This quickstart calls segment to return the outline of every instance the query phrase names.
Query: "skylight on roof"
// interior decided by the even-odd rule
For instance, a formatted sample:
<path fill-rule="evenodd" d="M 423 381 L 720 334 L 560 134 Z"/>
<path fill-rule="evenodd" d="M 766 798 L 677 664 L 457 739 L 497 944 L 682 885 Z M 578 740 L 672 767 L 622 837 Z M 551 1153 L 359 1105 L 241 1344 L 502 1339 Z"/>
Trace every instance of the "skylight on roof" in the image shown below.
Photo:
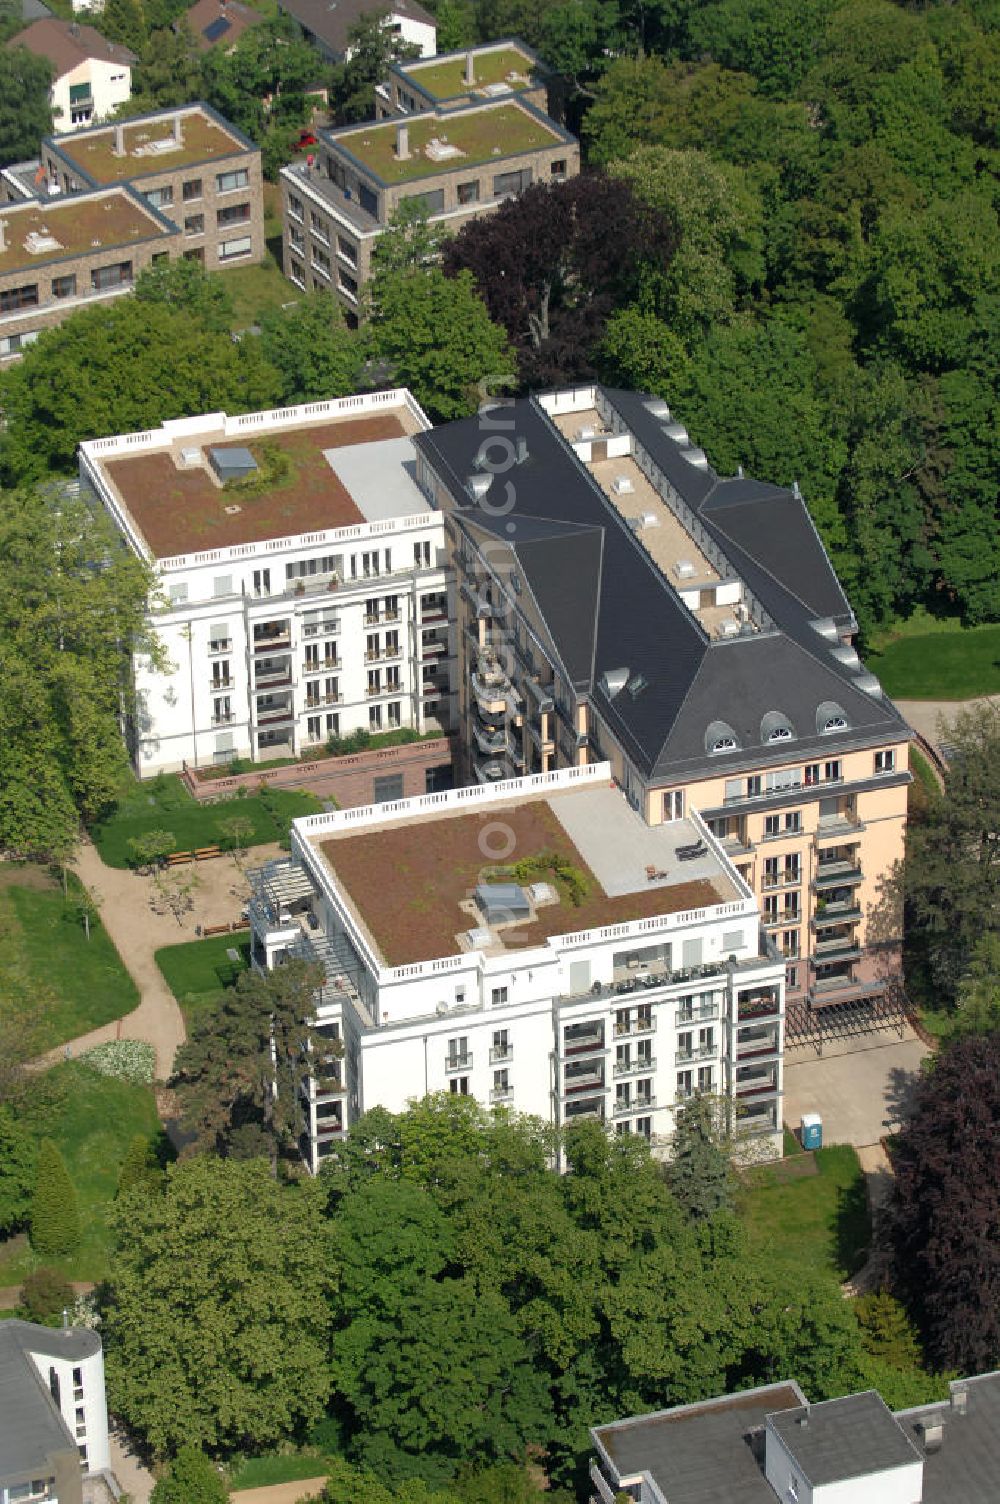
<path fill-rule="evenodd" d="M 629 682 L 627 686 L 628 691 L 631 697 L 635 700 L 648 686 L 648 679 L 642 674 L 638 672 Z"/>

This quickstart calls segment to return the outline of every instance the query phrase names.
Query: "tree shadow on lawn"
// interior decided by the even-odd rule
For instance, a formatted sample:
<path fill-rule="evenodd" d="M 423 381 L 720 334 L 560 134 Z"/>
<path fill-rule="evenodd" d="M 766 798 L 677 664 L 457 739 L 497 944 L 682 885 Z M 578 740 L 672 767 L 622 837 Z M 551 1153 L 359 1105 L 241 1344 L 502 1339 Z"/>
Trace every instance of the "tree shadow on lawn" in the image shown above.
<path fill-rule="evenodd" d="M 834 1237 L 835 1257 L 845 1278 L 854 1274 L 866 1261 L 871 1241 L 871 1222 L 865 1178 L 863 1174 L 848 1186 L 840 1188 L 838 1192 Z"/>

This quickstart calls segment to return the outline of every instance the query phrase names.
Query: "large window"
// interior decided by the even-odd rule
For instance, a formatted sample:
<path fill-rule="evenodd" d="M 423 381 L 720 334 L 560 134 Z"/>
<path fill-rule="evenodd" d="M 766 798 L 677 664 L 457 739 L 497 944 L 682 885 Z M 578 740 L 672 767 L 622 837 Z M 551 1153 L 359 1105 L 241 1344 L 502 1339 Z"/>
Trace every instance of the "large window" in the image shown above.
<path fill-rule="evenodd" d="M 133 270 L 131 261 L 126 261 L 93 269 L 91 273 L 91 281 L 92 289 L 96 291 L 105 290 L 132 283 Z"/>
<path fill-rule="evenodd" d="M 184 231 L 186 236 L 198 236 L 204 233 L 204 214 L 187 215 L 184 220 Z"/>
<path fill-rule="evenodd" d="M 376 193 L 363 184 L 359 184 L 359 200 L 360 206 L 365 212 L 377 217 L 378 209 L 378 198 Z"/>
<path fill-rule="evenodd" d="M 518 194 L 525 190 L 532 182 L 532 172 L 529 167 L 518 170 L 502 173 L 495 176 L 493 185 L 494 197 L 499 198 Z"/>
<path fill-rule="evenodd" d="M 39 301 L 37 284 L 28 284 L 23 286 L 0 291 L 0 312 L 9 312 L 23 308 L 37 306 Z"/>
<path fill-rule="evenodd" d="M 437 189 L 407 196 L 407 200 L 423 213 L 430 215 L 442 212 L 444 208 L 444 189 Z"/>
<path fill-rule="evenodd" d="M 250 254 L 252 249 L 252 241 L 250 236 L 222 241 L 219 246 L 218 256 L 220 261 L 225 261 L 239 258 Z"/>
<path fill-rule="evenodd" d="M 251 207 L 249 202 L 226 207 L 217 212 L 217 223 L 219 227 L 225 227 L 229 225 L 248 222 L 251 217 Z"/>
<path fill-rule="evenodd" d="M 151 205 L 156 208 L 160 208 L 172 205 L 174 196 L 172 186 L 166 185 L 160 187 L 147 190 L 146 196 Z"/>
<path fill-rule="evenodd" d="M 77 284 L 75 273 L 53 278 L 52 285 L 52 293 L 54 297 L 59 298 L 76 296 Z"/>
<path fill-rule="evenodd" d="M 185 181 L 182 186 L 182 197 L 184 202 L 189 202 L 200 199 L 203 191 L 202 181 L 201 178 Z"/>
<path fill-rule="evenodd" d="M 457 184 L 457 200 L 460 205 L 466 205 L 478 202 L 480 198 L 480 185 L 478 180 Z"/>
<path fill-rule="evenodd" d="M 247 187 L 249 183 L 249 174 L 248 169 L 242 168 L 216 175 L 217 189 L 220 194 Z"/>

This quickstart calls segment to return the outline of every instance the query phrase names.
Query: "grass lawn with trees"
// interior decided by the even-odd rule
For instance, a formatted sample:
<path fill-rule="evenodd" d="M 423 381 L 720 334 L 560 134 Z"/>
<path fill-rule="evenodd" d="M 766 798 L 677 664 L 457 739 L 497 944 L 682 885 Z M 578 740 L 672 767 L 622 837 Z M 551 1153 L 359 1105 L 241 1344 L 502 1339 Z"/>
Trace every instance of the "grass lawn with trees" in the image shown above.
<path fill-rule="evenodd" d="M 76 1252 L 65 1258 L 44 1260 L 69 1279 L 98 1281 L 107 1275 L 110 1209 L 114 1200 L 120 1166 L 134 1138 L 140 1134 L 153 1139 L 160 1131 L 153 1089 L 100 1075 L 77 1060 L 69 1060 L 54 1067 L 32 1082 L 19 1113 L 35 1136 L 52 1138 L 60 1151 L 77 1195 L 82 1235 Z M 16 1284 L 40 1262 L 23 1234 L 0 1244 L 0 1285 Z"/>
<path fill-rule="evenodd" d="M 741 1215 L 753 1244 L 767 1249 L 774 1263 L 831 1275 L 842 1282 L 858 1270 L 866 1256 L 871 1231 L 863 1173 L 854 1148 L 845 1144 L 817 1150 L 814 1159 L 816 1173 L 788 1174 L 788 1160 L 750 1171 L 740 1205 Z M 804 1155 L 791 1160 L 795 1170 L 809 1162 Z"/>
<path fill-rule="evenodd" d="M 865 655 L 867 664 L 880 679 L 888 694 L 896 698 L 957 700 L 1000 693 L 1000 625 L 988 625 L 966 628 L 955 618 L 936 619 L 925 612 L 918 612 L 883 636 L 877 637 Z"/>
<path fill-rule="evenodd" d="M 188 792 L 177 775 L 167 775 L 142 783 L 133 781 L 112 815 L 90 831 L 104 863 L 121 868 L 131 865 L 133 857 L 128 840 L 156 829 L 173 833 L 177 850 L 189 850 L 214 844 L 225 844 L 224 823 L 235 817 L 251 822 L 254 831 L 248 843 L 252 846 L 284 839 L 290 819 L 319 811 L 322 805 L 311 794 L 293 790 L 269 790 L 264 794 L 200 804 Z"/>
<path fill-rule="evenodd" d="M 139 993 L 99 919 L 91 916 L 89 941 L 86 936 L 81 908 L 82 886 L 72 874 L 68 874 L 68 898 L 54 878 L 49 888 L 42 868 L 25 868 L 32 885 L 19 886 L 15 880 L 0 887 L 0 923 L 4 936 L 3 958 L 0 962 L 0 984 L 6 1008 L 31 1014 L 33 1028 L 37 1026 L 37 1048 L 40 1053 L 132 1011 L 139 1003 Z"/>
<path fill-rule="evenodd" d="M 234 308 L 232 327 L 234 331 L 241 331 L 259 323 L 263 312 L 299 301 L 301 294 L 298 288 L 284 276 L 272 254 L 268 253 L 260 263 L 224 272 L 226 289 L 232 297 Z"/>
<path fill-rule="evenodd" d="M 216 999 L 222 989 L 233 984 L 240 973 L 248 968 L 250 963 L 250 940 L 236 935 L 222 935 L 162 948 L 155 953 L 155 961 L 182 1009 L 188 1029 L 193 1017 L 202 1011 Z M 235 963 L 227 953 L 232 949 L 239 950 L 241 959 Z"/>

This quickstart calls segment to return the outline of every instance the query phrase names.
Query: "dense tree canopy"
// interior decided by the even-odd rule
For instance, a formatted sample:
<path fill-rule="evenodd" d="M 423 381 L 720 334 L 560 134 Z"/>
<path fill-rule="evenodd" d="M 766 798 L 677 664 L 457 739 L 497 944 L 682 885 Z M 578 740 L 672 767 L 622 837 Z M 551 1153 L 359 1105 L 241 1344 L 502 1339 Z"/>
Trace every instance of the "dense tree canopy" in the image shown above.
<path fill-rule="evenodd" d="M 913 1115 L 902 1131 L 893 1154 L 895 1181 L 889 1230 L 894 1283 L 920 1329 L 929 1357 L 942 1367 L 972 1373 L 994 1370 L 1000 1361 L 1000 1247 L 996 1234 L 1000 1219 L 1000 1191 L 995 1170 L 996 1140 L 1000 1125 L 1000 1032 L 972 1034 L 947 1046 L 918 1088 Z"/>
<path fill-rule="evenodd" d="M 0 48 L 0 168 L 18 161 L 29 160 L 37 154 L 41 138 L 53 129 L 53 118 L 50 97 L 53 68 L 49 61 L 24 47 Z"/>

